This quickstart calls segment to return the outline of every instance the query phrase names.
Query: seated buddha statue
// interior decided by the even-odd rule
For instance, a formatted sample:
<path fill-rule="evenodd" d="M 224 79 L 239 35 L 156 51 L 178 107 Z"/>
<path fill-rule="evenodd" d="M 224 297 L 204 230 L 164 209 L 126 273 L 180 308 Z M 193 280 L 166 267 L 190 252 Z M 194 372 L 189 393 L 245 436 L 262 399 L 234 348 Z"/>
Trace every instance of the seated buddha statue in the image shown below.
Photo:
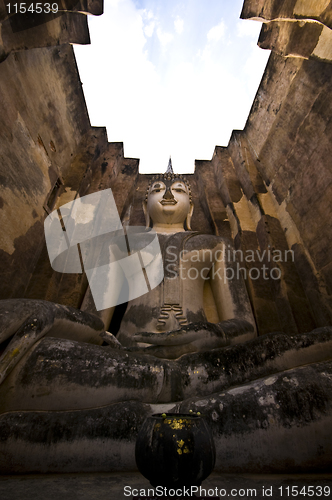
<path fill-rule="evenodd" d="M 158 235 L 164 266 L 164 278 L 161 284 L 148 293 L 129 302 L 117 338 L 122 345 L 129 347 L 137 346 L 137 341 L 155 345 L 146 351 L 156 356 L 175 359 L 182 354 L 242 342 L 256 337 L 256 328 L 245 286 L 241 276 L 228 279 L 235 263 L 228 260 L 230 243 L 219 236 L 202 234 L 191 230 L 191 219 L 193 212 L 193 206 L 190 186 L 184 177 L 171 174 L 164 174 L 153 178 L 148 188 L 143 206 L 147 227 L 152 226 Z"/>

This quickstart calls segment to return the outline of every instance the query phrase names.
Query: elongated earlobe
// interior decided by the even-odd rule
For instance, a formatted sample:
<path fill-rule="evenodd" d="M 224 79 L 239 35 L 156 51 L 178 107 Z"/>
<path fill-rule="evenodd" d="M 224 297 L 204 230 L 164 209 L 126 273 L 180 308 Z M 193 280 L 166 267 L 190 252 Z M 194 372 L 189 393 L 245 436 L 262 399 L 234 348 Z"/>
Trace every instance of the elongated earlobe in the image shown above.
<path fill-rule="evenodd" d="M 150 228 L 150 217 L 147 208 L 147 202 L 145 201 L 144 200 L 142 205 L 143 207 L 143 212 L 145 217 L 146 227 L 147 229 Z"/>
<path fill-rule="evenodd" d="M 190 209 L 185 221 L 186 225 L 186 229 L 190 231 L 191 231 L 191 221 L 193 213 L 194 207 L 194 206 L 191 202 L 190 207 Z"/>

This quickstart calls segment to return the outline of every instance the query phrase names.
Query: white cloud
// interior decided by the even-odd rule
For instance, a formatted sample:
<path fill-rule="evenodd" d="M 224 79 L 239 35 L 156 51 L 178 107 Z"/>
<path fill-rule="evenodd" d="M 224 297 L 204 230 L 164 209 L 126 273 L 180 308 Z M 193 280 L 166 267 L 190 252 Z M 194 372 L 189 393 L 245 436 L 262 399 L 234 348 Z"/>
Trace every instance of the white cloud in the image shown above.
<path fill-rule="evenodd" d="M 184 20 L 179 16 L 178 15 L 174 21 L 174 25 L 176 33 L 181 34 L 183 32 L 184 26 Z"/>
<path fill-rule="evenodd" d="M 143 14 L 145 14 L 148 19 L 153 19 L 154 17 L 153 11 L 151 10 L 146 10 L 146 8 L 143 12 Z"/>
<path fill-rule="evenodd" d="M 160 42 L 163 47 L 164 47 L 172 41 L 174 37 L 173 34 L 169 33 L 163 31 L 161 27 L 158 27 L 157 30 L 157 35 Z"/>
<path fill-rule="evenodd" d="M 217 25 L 211 28 L 207 34 L 207 38 L 209 42 L 217 42 L 223 38 L 225 34 L 225 30 L 226 28 L 225 24 L 223 20 L 221 20 L 221 22 Z"/>
<path fill-rule="evenodd" d="M 108 0 L 108 3 L 113 7 L 117 7 L 118 5 L 121 1 L 122 0 Z"/>
<path fill-rule="evenodd" d="M 147 37 L 151 37 L 153 35 L 155 27 L 155 23 L 156 22 L 152 21 L 150 22 L 144 26 L 144 33 Z"/>
<path fill-rule="evenodd" d="M 256 39 L 257 41 L 262 24 L 261 22 L 245 20 L 240 20 L 237 22 L 236 29 L 236 33 L 238 37 L 244 37 L 249 36 Z"/>
<path fill-rule="evenodd" d="M 247 89 L 249 95 L 254 95 L 258 87 L 264 70 L 266 66 L 270 51 L 260 49 L 256 42 L 251 42 L 251 53 L 248 58 L 244 66 L 243 71 L 245 77 L 245 81 Z"/>
<path fill-rule="evenodd" d="M 144 9 L 141 14 L 143 20 L 144 26 L 143 30 L 145 35 L 149 38 L 153 35 L 155 29 L 156 23 L 153 12 L 150 10 Z"/>

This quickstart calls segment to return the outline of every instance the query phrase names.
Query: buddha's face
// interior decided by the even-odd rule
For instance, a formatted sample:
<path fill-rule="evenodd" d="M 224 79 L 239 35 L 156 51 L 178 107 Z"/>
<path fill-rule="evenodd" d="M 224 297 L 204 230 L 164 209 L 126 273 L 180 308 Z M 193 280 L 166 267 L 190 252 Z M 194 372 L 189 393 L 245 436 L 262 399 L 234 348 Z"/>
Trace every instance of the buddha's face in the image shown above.
<path fill-rule="evenodd" d="M 188 188 L 184 182 L 180 180 L 158 180 L 153 183 L 148 193 L 147 208 L 149 214 L 154 224 L 178 224 L 184 222 L 191 209 L 189 194 Z"/>

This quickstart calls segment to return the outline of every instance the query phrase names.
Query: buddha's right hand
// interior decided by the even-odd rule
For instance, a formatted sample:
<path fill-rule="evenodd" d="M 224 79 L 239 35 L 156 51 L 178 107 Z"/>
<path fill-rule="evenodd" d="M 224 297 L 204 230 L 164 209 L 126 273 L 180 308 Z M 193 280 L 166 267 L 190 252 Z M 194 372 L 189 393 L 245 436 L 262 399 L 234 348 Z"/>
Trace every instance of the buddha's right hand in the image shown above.
<path fill-rule="evenodd" d="M 205 342 L 212 339 L 217 339 L 219 344 L 225 345 L 224 331 L 218 326 L 220 325 L 206 322 L 196 322 L 186 325 L 179 329 L 166 332 L 143 332 L 137 333 L 134 337 L 135 341 L 161 346 L 173 346 L 186 345 L 195 342 L 204 340 Z"/>
<path fill-rule="evenodd" d="M 186 353 L 208 350 L 223 347 L 227 345 L 244 342 L 255 337 L 255 328 L 248 322 L 243 320 L 233 319 L 214 324 L 206 322 L 198 322 L 183 326 L 181 329 L 161 333 L 151 332 L 140 332 L 134 336 L 134 340 L 138 342 L 143 342 L 152 345 L 149 347 L 143 348 L 144 352 L 160 357 L 170 359 L 174 359 Z"/>

